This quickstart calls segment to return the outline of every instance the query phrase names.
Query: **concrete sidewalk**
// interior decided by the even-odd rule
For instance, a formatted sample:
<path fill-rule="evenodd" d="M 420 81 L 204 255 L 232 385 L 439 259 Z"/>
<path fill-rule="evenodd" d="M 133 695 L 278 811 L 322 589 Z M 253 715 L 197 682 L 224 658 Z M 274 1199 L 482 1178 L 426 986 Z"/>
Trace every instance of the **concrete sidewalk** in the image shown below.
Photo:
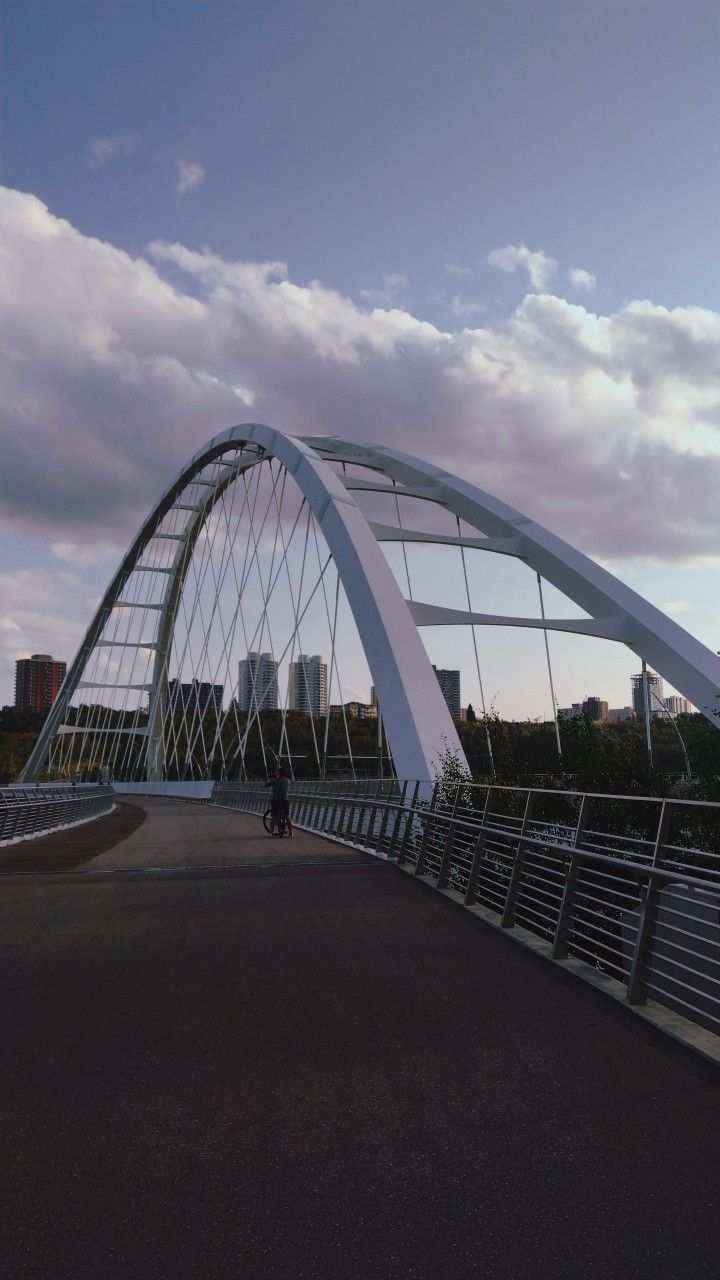
<path fill-rule="evenodd" d="M 720 1074 L 717 1069 L 391 866 L 310 836 L 279 842 L 257 837 L 257 819 L 196 806 L 143 802 L 145 821 L 74 874 L 6 877 L 0 885 L 0 1104 L 3 1137 L 1 1273 L 15 1280 L 135 1278 L 445 1278 L 644 1280 L 715 1277 L 720 1255 Z M 154 878 L 142 871 L 159 858 L 175 857 L 175 874 Z M 112 869 L 120 858 L 128 873 L 89 876 L 84 868 Z"/>
<path fill-rule="evenodd" d="M 87 871 L 193 866 L 228 867 L 243 863 L 266 863 L 326 859 L 356 862 L 359 855 L 349 848 L 297 830 L 292 838 L 279 839 L 267 836 L 259 816 L 203 805 L 184 804 L 178 801 L 144 797 L 119 800 L 112 814 L 49 836 L 37 837 L 0 850 L 0 873 L 69 871 L 82 868 Z"/>

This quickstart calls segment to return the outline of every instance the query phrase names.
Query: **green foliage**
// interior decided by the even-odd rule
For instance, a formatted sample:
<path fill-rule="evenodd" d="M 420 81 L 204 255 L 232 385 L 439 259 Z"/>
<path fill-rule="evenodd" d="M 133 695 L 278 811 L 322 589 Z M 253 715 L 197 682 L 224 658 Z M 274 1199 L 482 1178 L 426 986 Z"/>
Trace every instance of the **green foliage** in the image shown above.
<path fill-rule="evenodd" d="M 472 805 L 472 776 L 460 759 L 457 753 L 451 749 L 443 735 L 444 746 L 438 754 L 438 760 L 434 763 L 435 777 L 435 795 L 436 803 L 442 806 L 453 806 L 457 795 L 459 804 L 466 808 Z"/>
<path fill-rule="evenodd" d="M 586 715 L 559 721 L 563 762 L 559 762 L 553 722 L 513 722 L 501 720 L 494 709 L 475 723 L 467 721 L 459 726 L 460 737 L 474 778 L 484 781 L 494 780 L 503 785 L 532 785 L 624 794 L 674 795 L 697 799 L 720 800 L 720 733 L 703 716 L 692 714 L 679 717 L 676 726 L 685 741 L 693 772 L 693 783 L 687 784 L 685 760 L 675 727 L 668 719 L 653 719 L 651 729 L 653 768 L 648 757 L 644 723 L 634 720 L 611 723 L 594 722 Z M 488 735 L 492 746 L 493 774 L 487 744 Z"/>
<path fill-rule="evenodd" d="M 643 722 L 632 720 L 615 723 L 597 723 L 584 716 L 560 721 L 562 765 L 558 760 L 553 722 L 514 722 L 501 720 L 493 706 L 487 715 L 460 723 L 458 730 L 473 779 L 511 786 L 530 785 L 623 794 L 672 795 L 683 798 L 720 801 L 720 732 L 702 716 L 694 714 L 678 717 L 677 726 L 686 744 L 694 780 L 687 782 L 683 755 L 675 726 L 667 719 L 652 720 L 653 769 L 649 763 Z M 18 780 L 45 716 L 22 716 L 12 708 L 0 709 L 0 785 Z M 296 777 L 317 778 L 316 744 L 322 754 L 326 718 L 287 713 L 287 735 L 293 751 L 292 768 Z M 348 719 L 349 738 L 358 776 L 377 776 L 377 721 Z M 327 750 L 327 778 L 348 776 L 350 767 L 343 716 L 330 716 Z M 264 779 L 266 768 L 276 762 L 272 751 L 263 756 L 257 724 L 248 735 L 245 776 Z M 437 779 L 448 792 L 469 779 L 446 745 L 437 762 Z M 234 712 L 227 716 L 222 735 L 228 778 L 239 777 L 238 736 Z M 282 716 L 280 711 L 262 712 L 264 742 L 280 753 Z M 191 761 L 185 767 L 185 777 L 203 777 L 203 746 L 197 742 Z M 139 739 L 136 757 L 128 769 L 129 776 L 142 776 L 144 741 Z M 78 753 L 70 762 L 71 770 L 82 774 L 89 764 L 89 747 L 86 743 L 84 760 Z M 67 714 L 82 724 L 95 715 L 95 709 L 85 705 Z M 203 728 L 208 751 L 216 730 L 215 717 L 210 713 Z M 130 713 L 115 712 L 112 723 L 118 727 L 133 721 Z M 178 723 L 178 754 L 183 760 L 186 746 Z M 236 712 L 241 733 L 245 724 L 244 713 Z M 78 735 L 76 751 L 80 753 L 82 740 Z M 220 778 L 221 768 L 219 758 L 215 774 Z M 492 746 L 492 764 L 487 740 Z"/>

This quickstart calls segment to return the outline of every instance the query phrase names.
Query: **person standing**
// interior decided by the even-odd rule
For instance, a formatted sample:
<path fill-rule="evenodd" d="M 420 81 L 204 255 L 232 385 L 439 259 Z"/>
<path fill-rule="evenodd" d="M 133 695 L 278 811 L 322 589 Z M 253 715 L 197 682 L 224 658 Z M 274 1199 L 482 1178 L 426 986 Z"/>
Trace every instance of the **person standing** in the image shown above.
<path fill-rule="evenodd" d="M 293 837 L 293 832 L 289 809 L 288 788 L 288 782 L 287 773 L 281 765 L 270 778 L 271 802 L 270 806 L 273 822 L 273 830 L 280 817 L 284 820 L 289 836 Z"/>

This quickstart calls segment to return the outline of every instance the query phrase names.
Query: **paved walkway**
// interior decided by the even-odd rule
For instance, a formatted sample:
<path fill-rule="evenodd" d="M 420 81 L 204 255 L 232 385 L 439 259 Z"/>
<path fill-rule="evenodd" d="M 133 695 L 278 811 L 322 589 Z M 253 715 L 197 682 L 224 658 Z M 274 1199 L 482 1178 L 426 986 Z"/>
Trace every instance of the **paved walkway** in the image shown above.
<path fill-rule="evenodd" d="M 279 1278 L 451 1278 L 657 1280 L 716 1276 L 720 1254 L 720 1072 L 574 978 L 542 961 L 395 868 L 312 836 L 274 842 L 258 836 L 258 818 L 169 802 L 143 801 L 75 832 L 76 871 L 48 872 L 50 836 L 37 874 L 0 876 L 0 1117 L 2 1126 L 0 1274 L 19 1280 Z"/>

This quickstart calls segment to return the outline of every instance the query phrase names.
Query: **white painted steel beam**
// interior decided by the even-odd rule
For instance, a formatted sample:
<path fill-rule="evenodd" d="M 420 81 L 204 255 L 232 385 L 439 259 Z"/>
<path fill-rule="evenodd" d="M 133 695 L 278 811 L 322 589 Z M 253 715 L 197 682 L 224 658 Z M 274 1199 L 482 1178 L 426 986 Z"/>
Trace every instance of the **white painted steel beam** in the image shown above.
<path fill-rule="evenodd" d="M 332 437 L 304 437 L 315 444 L 329 460 L 357 465 L 366 465 L 399 484 L 411 486 L 435 485 L 445 507 L 461 520 L 492 538 L 520 537 L 523 541 L 522 560 L 595 619 L 620 618 L 628 629 L 623 642 L 703 713 L 716 727 L 720 727 L 720 659 L 701 642 L 594 561 L 528 517 L 465 480 L 410 455 L 381 446 L 368 446 Z"/>
<path fill-rule="evenodd" d="M 555 619 L 487 614 L 449 608 L 412 600 L 405 600 L 417 626 L 460 625 L 472 625 L 514 627 L 558 631 L 603 638 L 615 641 L 625 641 L 629 632 L 629 626 L 626 619 L 616 617 L 607 619 Z"/>
<path fill-rule="evenodd" d="M 430 779 L 446 747 L 463 760 L 459 738 L 418 633 L 418 625 L 475 624 L 545 628 L 620 640 L 698 707 L 717 726 L 720 722 L 720 659 L 700 642 L 593 561 L 521 513 L 464 480 L 409 455 L 329 437 L 293 438 L 260 423 L 229 428 L 200 449 L 165 491 L 129 549 L 102 600 L 24 772 L 23 781 L 35 780 L 45 763 L 53 736 L 62 729 L 65 711 L 82 678 L 89 659 L 98 646 L 155 649 L 148 729 L 105 731 L 147 735 L 149 776 L 162 776 L 163 761 L 159 727 L 167 691 L 167 662 L 182 588 L 197 538 L 220 495 L 242 472 L 268 458 L 276 458 L 296 482 L 319 524 L 341 578 L 378 694 L 396 768 L 400 777 Z M 587 619 L 551 619 L 502 617 L 405 601 L 377 541 L 435 542 L 512 555 L 522 560 L 591 616 Z M 424 499 L 438 504 L 483 536 L 438 535 L 367 522 L 352 495 L 353 490 Z M 107 640 L 103 632 L 132 572 L 166 573 L 168 579 L 156 640 L 136 642 Z M 154 567 L 141 562 L 146 547 L 156 537 L 179 543 L 173 565 Z M 192 518 L 178 534 L 157 533 L 168 512 L 187 508 Z M 338 475 L 331 464 L 344 463 L 368 468 L 378 479 Z M 187 506 L 180 499 L 191 484 L 209 488 L 207 501 Z M 228 454 L 234 455 L 213 480 L 199 477 L 202 471 Z"/>
<path fill-rule="evenodd" d="M 148 774 L 155 779 L 163 768 L 160 731 L 167 673 L 166 663 L 182 584 L 194 542 L 221 491 L 245 469 L 266 458 L 276 458 L 294 479 L 316 519 L 336 565 L 362 643 L 382 710 L 385 728 L 398 776 L 432 781 L 447 749 L 466 765 L 457 732 L 416 627 L 387 561 L 357 504 L 335 471 L 307 443 L 257 423 L 223 431 L 197 452 L 164 493 L 126 555 L 95 616 L 23 774 L 25 780 L 35 779 L 47 758 L 52 737 L 77 686 L 90 655 L 99 643 L 111 647 L 112 641 L 101 639 L 103 628 L 124 585 L 162 520 L 201 470 L 227 453 L 242 450 L 241 457 L 222 473 L 191 529 L 184 534 L 184 548 L 170 577 L 157 640 L 153 643 L 156 653 L 148 728 Z"/>
<path fill-rule="evenodd" d="M 428 543 L 438 545 L 456 546 L 468 549 L 487 551 L 522 558 L 523 543 L 521 537 L 499 538 L 491 538 L 483 537 L 477 538 L 401 528 L 394 525 L 388 525 L 373 521 L 368 521 L 369 527 L 379 542 Z"/>

